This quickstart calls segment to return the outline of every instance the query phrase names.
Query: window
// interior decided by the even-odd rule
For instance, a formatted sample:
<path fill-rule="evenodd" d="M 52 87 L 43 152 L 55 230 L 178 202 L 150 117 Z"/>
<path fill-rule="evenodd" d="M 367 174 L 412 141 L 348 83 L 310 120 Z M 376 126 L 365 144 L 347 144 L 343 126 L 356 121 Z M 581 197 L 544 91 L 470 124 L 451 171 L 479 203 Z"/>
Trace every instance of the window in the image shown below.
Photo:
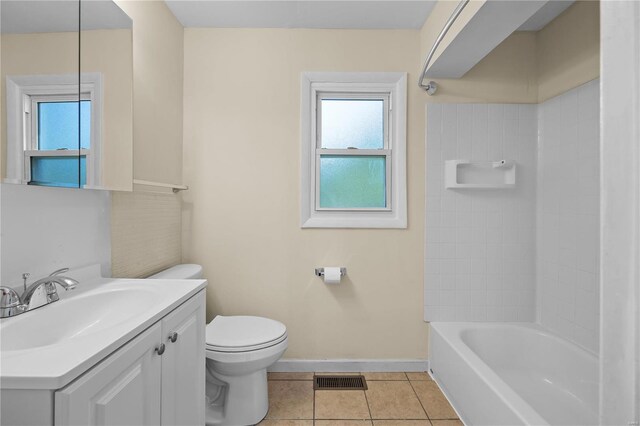
<path fill-rule="evenodd" d="M 101 80 L 99 74 L 84 74 L 79 97 L 78 92 L 77 75 L 68 75 L 50 75 L 7 77 L 7 120 L 8 124 L 7 167 L 7 178 L 9 182 L 36 185 L 68 187 L 83 187 L 96 186 L 99 180 L 100 120 Z"/>
<path fill-rule="evenodd" d="M 376 94 L 317 92 L 316 121 L 317 130 L 316 147 L 316 180 L 318 187 L 316 194 L 316 210 L 334 209 L 341 210 L 388 210 L 390 182 L 390 174 L 387 168 L 391 163 L 388 133 L 389 97 L 386 93 Z"/>
<path fill-rule="evenodd" d="M 340 228 L 406 228 L 406 159 L 405 155 L 406 137 L 406 73 L 304 73 L 302 77 L 301 100 L 302 155 L 301 224 L 303 228 L 323 227 Z"/>
<path fill-rule="evenodd" d="M 24 152 L 25 158 L 25 179 L 29 184 L 36 185 L 73 187 L 86 186 L 86 158 L 90 152 L 91 102 L 88 94 L 81 94 L 81 101 L 77 103 L 78 95 L 57 94 L 59 95 L 25 95 L 25 120 L 29 126 L 26 142 L 27 148 Z M 80 141 L 80 150 L 77 149 Z"/>

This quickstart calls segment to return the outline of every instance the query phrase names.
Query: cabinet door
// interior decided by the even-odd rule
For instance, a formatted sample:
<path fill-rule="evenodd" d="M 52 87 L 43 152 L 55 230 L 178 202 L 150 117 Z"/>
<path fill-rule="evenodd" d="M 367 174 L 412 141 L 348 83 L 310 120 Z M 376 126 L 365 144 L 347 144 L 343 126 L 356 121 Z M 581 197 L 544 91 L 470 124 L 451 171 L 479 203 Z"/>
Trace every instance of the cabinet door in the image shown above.
<path fill-rule="evenodd" d="M 205 332 L 206 323 L 204 290 L 196 295 L 168 315 L 162 320 L 163 340 L 166 345 L 166 351 L 162 357 L 162 425 L 203 425 L 205 421 Z M 172 336 L 178 337 L 172 343 Z"/>
<path fill-rule="evenodd" d="M 161 358 L 155 350 L 162 340 L 161 324 L 157 323 L 125 345 L 71 384 L 55 393 L 55 425 L 160 425 Z"/>

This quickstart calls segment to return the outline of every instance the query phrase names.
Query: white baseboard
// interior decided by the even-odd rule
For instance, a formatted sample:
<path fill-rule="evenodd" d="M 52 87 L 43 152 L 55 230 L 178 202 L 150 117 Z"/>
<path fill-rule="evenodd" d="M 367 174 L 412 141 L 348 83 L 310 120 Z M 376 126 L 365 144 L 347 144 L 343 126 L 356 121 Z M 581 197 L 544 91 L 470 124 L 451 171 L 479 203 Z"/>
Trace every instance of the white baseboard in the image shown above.
<path fill-rule="evenodd" d="M 417 372 L 428 371 L 429 365 L 429 361 L 425 359 L 339 359 L 317 360 L 289 359 L 281 359 L 271 366 L 267 371 L 276 372 Z"/>

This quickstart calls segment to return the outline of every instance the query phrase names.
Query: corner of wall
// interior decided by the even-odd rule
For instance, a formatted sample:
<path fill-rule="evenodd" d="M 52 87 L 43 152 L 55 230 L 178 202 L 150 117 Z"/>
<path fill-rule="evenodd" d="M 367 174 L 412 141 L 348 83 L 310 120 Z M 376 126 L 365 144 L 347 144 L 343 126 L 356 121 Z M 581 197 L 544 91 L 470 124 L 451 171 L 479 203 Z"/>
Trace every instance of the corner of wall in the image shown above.
<path fill-rule="evenodd" d="M 541 30 L 536 33 L 536 54 L 538 89 L 538 103 L 542 102 L 599 77 L 600 73 L 600 20 L 599 1 L 578 0 Z"/>
<path fill-rule="evenodd" d="M 184 58 L 184 29 L 163 1 L 118 1 L 118 5 L 125 11 L 134 22 L 133 29 L 134 123 L 134 179 L 144 180 L 176 184 L 182 182 L 183 92 Z"/>
<path fill-rule="evenodd" d="M 133 127 L 134 141 L 134 179 L 175 184 L 183 183 L 182 160 L 183 145 L 184 29 L 165 3 L 161 1 L 134 1 L 115 0 L 134 22 L 133 34 L 134 123 Z M 181 229 L 181 195 L 136 191 L 131 192 L 113 192 L 111 213 L 112 229 L 112 273 L 114 277 L 143 277 L 181 262 L 182 258 Z"/>

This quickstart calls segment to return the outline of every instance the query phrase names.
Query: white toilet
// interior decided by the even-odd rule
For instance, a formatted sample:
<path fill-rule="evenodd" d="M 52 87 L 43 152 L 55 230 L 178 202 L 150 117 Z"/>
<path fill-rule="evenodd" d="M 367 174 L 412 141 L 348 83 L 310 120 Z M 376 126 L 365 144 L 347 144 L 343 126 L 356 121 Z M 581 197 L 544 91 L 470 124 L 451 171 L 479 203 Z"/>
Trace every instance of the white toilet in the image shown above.
<path fill-rule="evenodd" d="M 267 368 L 278 360 L 287 348 L 287 331 L 285 325 L 277 321 L 266 318 L 250 316 L 224 316 L 218 315 L 206 326 L 206 425 L 229 425 L 237 426 L 257 424 L 266 416 L 268 409 Z M 185 264 L 176 266 L 149 277 L 153 279 L 202 279 L 202 266 L 193 264 Z"/>

